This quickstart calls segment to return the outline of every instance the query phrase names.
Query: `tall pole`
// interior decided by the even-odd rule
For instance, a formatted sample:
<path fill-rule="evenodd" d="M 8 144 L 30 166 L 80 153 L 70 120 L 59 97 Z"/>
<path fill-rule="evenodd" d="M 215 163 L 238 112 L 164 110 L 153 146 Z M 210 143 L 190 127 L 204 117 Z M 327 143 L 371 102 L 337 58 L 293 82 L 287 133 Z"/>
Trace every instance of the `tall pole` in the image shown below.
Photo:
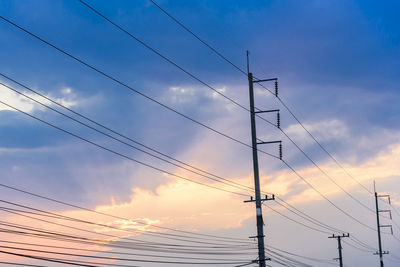
<path fill-rule="evenodd" d="M 376 191 L 375 193 L 375 197 L 376 211 L 377 223 L 378 237 L 379 249 L 380 267 L 382 267 L 384 266 L 383 261 L 383 256 L 381 240 L 380 225 L 379 215 L 378 200 L 378 195 Z"/>
<path fill-rule="evenodd" d="M 338 242 L 338 248 L 339 254 L 339 258 L 337 258 L 339 261 L 340 267 L 343 267 L 344 266 L 343 263 L 342 248 L 341 239 L 345 237 L 349 237 L 350 236 L 348 232 L 347 234 L 338 235 L 334 235 L 334 234 L 328 238 L 336 238 Z"/>
<path fill-rule="evenodd" d="M 386 194 L 387 195 L 380 195 L 376 192 L 375 181 L 374 182 L 374 190 L 376 209 L 377 227 L 378 237 L 379 251 L 373 254 L 378 255 L 379 255 L 380 261 L 380 267 L 384 267 L 383 259 L 383 255 L 388 254 L 389 254 L 389 251 L 383 251 L 382 249 L 381 232 L 381 228 L 384 227 L 390 228 L 393 236 L 393 232 L 392 225 L 381 225 L 380 222 L 380 213 L 385 212 L 389 213 L 390 219 L 392 219 L 391 210 L 380 210 L 378 204 L 378 198 L 386 198 L 388 199 L 390 205 L 390 196 Z"/>
<path fill-rule="evenodd" d="M 253 75 L 249 72 L 248 57 L 248 51 L 247 54 L 248 77 L 249 85 L 250 110 L 251 128 L 252 142 L 253 168 L 254 174 L 255 196 L 256 209 L 257 229 L 258 248 L 259 264 L 260 267 L 265 267 L 266 265 L 265 260 L 266 262 L 265 254 L 264 237 L 263 226 L 264 224 L 262 214 L 262 203 L 260 191 L 259 172 L 257 145 L 255 114 L 254 102 Z"/>
<path fill-rule="evenodd" d="M 343 265 L 342 250 L 341 239 L 340 237 L 336 239 L 338 240 L 339 259 L 340 267 L 343 267 Z"/>

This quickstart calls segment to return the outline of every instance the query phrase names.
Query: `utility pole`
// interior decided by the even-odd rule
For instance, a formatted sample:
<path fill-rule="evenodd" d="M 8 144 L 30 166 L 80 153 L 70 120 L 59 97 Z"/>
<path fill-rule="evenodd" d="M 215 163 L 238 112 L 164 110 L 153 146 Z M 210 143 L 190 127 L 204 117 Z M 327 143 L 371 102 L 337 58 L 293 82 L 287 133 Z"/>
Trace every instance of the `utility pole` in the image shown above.
<path fill-rule="evenodd" d="M 374 182 L 374 191 L 376 208 L 377 228 L 378 235 L 378 239 L 379 251 L 373 254 L 375 255 L 379 255 L 380 261 L 380 267 L 384 267 L 383 259 L 383 255 L 385 254 L 389 254 L 389 251 L 383 251 L 382 249 L 381 232 L 381 228 L 384 227 L 390 227 L 391 231 L 392 235 L 393 234 L 393 230 L 391 225 L 381 225 L 380 222 L 380 213 L 383 212 L 388 212 L 390 216 L 390 219 L 392 219 L 391 211 L 389 210 L 380 210 L 379 207 L 378 202 L 378 198 L 387 198 L 390 205 L 390 196 L 388 195 L 380 195 L 376 192 L 375 181 Z"/>
<path fill-rule="evenodd" d="M 331 236 L 327 238 L 336 238 L 338 242 L 339 258 L 337 258 L 339 261 L 340 267 L 343 267 L 343 263 L 342 250 L 341 239 L 345 237 L 349 237 L 350 236 L 348 232 L 347 234 L 337 235 L 334 234 Z"/>
<path fill-rule="evenodd" d="M 258 152 L 257 145 L 260 144 L 275 143 L 279 143 L 280 153 L 280 158 L 282 158 L 282 150 L 281 141 L 265 142 L 257 143 L 256 122 L 256 113 L 271 112 L 278 112 L 279 115 L 279 110 L 259 111 L 255 112 L 254 95 L 254 90 L 253 88 L 254 82 L 260 82 L 268 80 L 260 80 L 254 81 L 253 74 L 249 70 L 249 53 L 247 50 L 247 65 L 249 88 L 250 110 L 251 129 L 252 143 L 253 170 L 254 174 L 255 198 L 254 201 L 252 196 L 251 199 L 244 202 L 255 202 L 256 206 L 257 236 L 251 237 L 252 238 L 257 237 L 258 243 L 258 262 L 260 267 L 266 267 L 266 260 L 271 260 L 265 256 L 264 233 L 264 223 L 262 213 L 262 201 L 275 200 L 274 195 L 269 198 L 266 194 L 265 198 L 261 198 L 260 185 L 259 175 Z M 280 118 L 277 114 L 278 122 L 280 125 Z M 277 80 L 276 78 L 274 79 L 267 79 L 270 80 Z M 276 87 L 277 89 L 277 82 Z"/>

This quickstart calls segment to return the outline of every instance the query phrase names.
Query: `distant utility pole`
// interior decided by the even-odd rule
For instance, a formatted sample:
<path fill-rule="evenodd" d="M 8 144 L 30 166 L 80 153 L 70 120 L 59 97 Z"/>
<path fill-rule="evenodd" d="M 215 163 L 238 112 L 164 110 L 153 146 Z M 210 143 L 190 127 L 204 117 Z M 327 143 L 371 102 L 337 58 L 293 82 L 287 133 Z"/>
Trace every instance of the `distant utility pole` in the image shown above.
<path fill-rule="evenodd" d="M 389 254 L 389 251 L 384 251 L 382 250 L 381 233 L 381 228 L 384 227 L 388 227 L 391 229 L 391 233 L 393 234 L 393 230 L 391 225 L 381 225 L 380 222 L 380 213 L 383 212 L 388 212 L 390 216 L 390 219 L 392 219 L 391 211 L 389 210 L 379 210 L 378 202 L 378 198 L 387 198 L 390 205 L 390 196 L 388 195 L 380 195 L 376 192 L 375 181 L 374 182 L 374 187 L 375 201 L 376 207 L 377 227 L 378 237 L 379 251 L 373 254 L 375 255 L 379 255 L 380 261 L 380 267 L 384 267 L 383 259 L 383 255 L 385 254 Z"/>
<path fill-rule="evenodd" d="M 264 223 L 262 215 L 262 201 L 274 200 L 274 194 L 271 198 L 266 195 L 263 199 L 261 197 L 259 175 L 258 154 L 257 144 L 262 144 L 279 143 L 279 158 L 282 158 L 282 148 L 281 141 L 263 142 L 258 142 L 256 131 L 256 113 L 277 112 L 277 127 L 279 128 L 280 123 L 279 110 L 255 111 L 254 98 L 254 94 L 253 85 L 258 82 L 275 81 L 275 91 L 277 96 L 277 78 L 270 79 L 264 80 L 254 80 L 253 75 L 249 70 L 249 53 L 247 50 L 247 66 L 249 86 L 250 110 L 251 127 L 252 143 L 252 149 L 254 177 L 255 195 L 255 201 L 252 196 L 251 199 L 244 202 L 255 202 L 256 206 L 257 235 L 251 238 L 257 237 L 258 243 L 258 262 L 260 267 L 266 267 L 266 260 L 271 260 L 265 256 L 264 233 L 263 227 Z"/>
<path fill-rule="evenodd" d="M 339 254 L 339 258 L 337 258 L 339 261 L 340 267 L 343 267 L 343 263 L 342 250 L 341 239 L 345 237 L 349 237 L 350 236 L 348 232 L 347 234 L 337 235 L 334 234 L 331 236 L 327 238 L 336 238 L 338 242 L 338 248 Z"/>

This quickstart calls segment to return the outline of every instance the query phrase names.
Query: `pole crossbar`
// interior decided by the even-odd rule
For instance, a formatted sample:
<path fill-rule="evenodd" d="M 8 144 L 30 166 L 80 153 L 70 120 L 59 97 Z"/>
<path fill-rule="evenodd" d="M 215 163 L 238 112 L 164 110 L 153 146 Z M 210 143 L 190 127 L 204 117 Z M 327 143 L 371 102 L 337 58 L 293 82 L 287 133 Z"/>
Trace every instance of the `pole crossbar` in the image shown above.
<path fill-rule="evenodd" d="M 278 112 L 281 110 L 277 109 L 272 109 L 274 110 L 268 110 L 262 111 L 264 110 L 255 111 L 256 115 L 258 113 L 267 113 L 274 112 Z"/>
<path fill-rule="evenodd" d="M 332 234 L 334 235 L 327 237 L 330 238 L 336 238 L 338 242 L 338 245 L 339 257 L 334 259 L 335 260 L 339 260 L 340 267 L 341 267 L 345 266 L 343 264 L 342 248 L 341 239 L 343 238 L 350 237 L 350 234 L 348 233 L 343 233 L 342 235 L 338 235 Z"/>
<path fill-rule="evenodd" d="M 267 79 L 263 79 L 259 80 L 261 79 L 253 80 L 254 83 L 258 83 L 272 81 L 276 81 L 279 79 L 277 78 L 271 78 Z"/>

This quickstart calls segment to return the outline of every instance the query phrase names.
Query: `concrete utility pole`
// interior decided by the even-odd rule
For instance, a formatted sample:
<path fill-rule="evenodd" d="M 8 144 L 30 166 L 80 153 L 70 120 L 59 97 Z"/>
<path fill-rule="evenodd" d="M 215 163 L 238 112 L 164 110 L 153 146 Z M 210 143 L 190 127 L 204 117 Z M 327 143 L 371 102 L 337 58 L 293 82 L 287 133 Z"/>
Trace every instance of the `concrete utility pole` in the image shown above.
<path fill-rule="evenodd" d="M 267 195 L 263 200 L 261 197 L 260 186 L 259 173 L 258 156 L 258 152 L 257 145 L 260 144 L 279 143 L 280 153 L 280 158 L 282 158 L 282 150 L 281 141 L 263 142 L 257 143 L 256 122 L 255 118 L 257 113 L 272 112 L 278 112 L 279 115 L 279 110 L 259 111 L 255 112 L 254 97 L 254 91 L 253 86 L 255 82 L 260 82 L 274 80 L 276 82 L 277 78 L 265 80 L 254 80 L 253 74 L 249 72 L 249 53 L 247 50 L 247 66 L 249 87 L 250 109 L 251 130 L 252 142 L 252 148 L 253 166 L 254 176 L 255 196 L 255 200 L 253 200 L 253 196 L 250 200 L 244 202 L 255 202 L 256 206 L 257 237 L 258 243 L 258 262 L 260 267 L 266 267 L 266 260 L 271 260 L 265 256 L 264 233 L 263 226 L 264 228 L 264 223 L 262 213 L 262 202 L 269 200 L 275 200 L 273 195 L 270 199 Z M 280 124 L 280 118 L 278 114 L 278 120 L 278 124 Z M 276 86 L 277 89 L 277 83 Z"/>
<path fill-rule="evenodd" d="M 377 225 L 378 239 L 379 251 L 373 254 L 375 255 L 379 255 L 380 263 L 380 267 L 382 267 L 384 266 L 383 259 L 383 255 L 385 254 L 389 254 L 389 251 L 383 251 L 382 249 L 381 232 L 381 228 L 384 227 L 390 227 L 391 231 L 392 235 L 393 234 L 393 230 L 391 225 L 381 225 L 380 222 L 380 213 L 383 212 L 388 212 L 390 216 L 390 219 L 392 219 L 391 211 L 389 210 L 379 210 L 378 199 L 378 198 L 383 197 L 388 198 L 389 203 L 390 205 L 390 196 L 388 195 L 378 195 L 378 193 L 376 191 L 375 184 L 375 180 L 374 183 L 374 191 L 375 197 L 376 211 Z"/>
<path fill-rule="evenodd" d="M 337 258 L 339 261 L 340 267 L 343 267 L 344 266 L 343 263 L 342 250 L 341 239 L 345 237 L 349 237 L 350 236 L 348 232 L 347 234 L 338 235 L 334 235 L 334 234 L 331 236 L 327 238 L 336 238 L 338 242 L 338 248 L 339 254 L 339 258 Z"/>

